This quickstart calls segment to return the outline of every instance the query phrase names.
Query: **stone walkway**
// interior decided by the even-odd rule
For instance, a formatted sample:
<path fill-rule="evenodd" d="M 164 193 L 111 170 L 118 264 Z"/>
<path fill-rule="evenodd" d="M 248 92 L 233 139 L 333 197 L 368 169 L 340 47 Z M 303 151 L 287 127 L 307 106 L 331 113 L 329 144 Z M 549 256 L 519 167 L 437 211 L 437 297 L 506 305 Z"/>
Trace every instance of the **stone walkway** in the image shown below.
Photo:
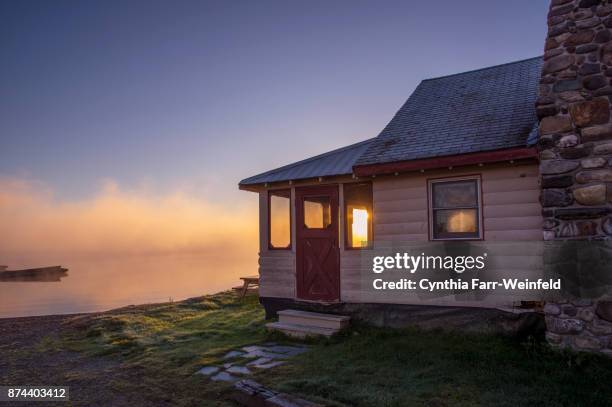
<path fill-rule="evenodd" d="M 241 379 L 245 376 L 251 375 L 255 369 L 268 369 L 285 363 L 287 359 L 308 351 L 309 347 L 305 345 L 286 346 L 273 343 L 265 343 L 262 345 L 256 345 L 248 346 L 228 352 L 223 358 L 227 362 L 220 366 L 214 365 L 204 366 L 195 373 L 208 376 L 215 381 L 235 382 Z"/>

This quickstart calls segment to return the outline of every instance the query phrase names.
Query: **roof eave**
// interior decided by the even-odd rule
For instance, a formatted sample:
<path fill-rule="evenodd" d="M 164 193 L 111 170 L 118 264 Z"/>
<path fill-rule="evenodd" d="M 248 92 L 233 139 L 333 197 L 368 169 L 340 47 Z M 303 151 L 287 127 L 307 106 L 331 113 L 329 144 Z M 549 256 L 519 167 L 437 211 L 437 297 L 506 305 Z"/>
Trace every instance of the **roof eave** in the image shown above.
<path fill-rule="evenodd" d="M 360 177 L 378 175 L 390 174 L 398 172 L 403 172 L 442 168 L 451 166 L 456 167 L 514 160 L 534 159 L 538 158 L 537 147 L 519 147 L 515 148 L 481 152 L 421 159 L 400 161 L 372 164 L 358 165 L 353 167 L 353 171 L 355 175 Z"/>
<path fill-rule="evenodd" d="M 239 182 L 238 186 L 239 190 L 247 191 L 252 192 L 259 192 L 265 188 L 263 184 L 240 184 Z"/>

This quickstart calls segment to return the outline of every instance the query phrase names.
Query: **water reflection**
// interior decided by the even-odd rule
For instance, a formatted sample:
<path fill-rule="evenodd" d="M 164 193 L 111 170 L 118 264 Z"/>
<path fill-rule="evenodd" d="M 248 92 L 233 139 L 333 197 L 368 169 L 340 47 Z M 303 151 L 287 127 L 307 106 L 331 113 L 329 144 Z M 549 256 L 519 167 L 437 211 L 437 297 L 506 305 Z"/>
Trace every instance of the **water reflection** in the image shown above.
<path fill-rule="evenodd" d="M 127 305 L 178 300 L 224 290 L 239 283 L 239 277 L 258 273 L 256 254 L 224 253 L 216 254 L 182 254 L 143 256 L 128 256 L 100 259 L 62 259 L 61 263 L 70 269 L 69 275 L 60 282 L 22 282 L 0 283 L 0 317 L 25 316 L 99 311 Z"/>

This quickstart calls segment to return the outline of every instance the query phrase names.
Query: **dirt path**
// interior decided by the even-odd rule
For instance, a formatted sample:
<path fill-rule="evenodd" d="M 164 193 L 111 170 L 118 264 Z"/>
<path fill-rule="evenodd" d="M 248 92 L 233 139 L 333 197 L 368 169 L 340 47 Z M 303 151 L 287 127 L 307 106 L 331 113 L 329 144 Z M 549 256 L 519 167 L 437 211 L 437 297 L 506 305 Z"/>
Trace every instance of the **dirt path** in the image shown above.
<path fill-rule="evenodd" d="M 0 319 L 0 385 L 29 385 L 70 386 L 70 398 L 73 405 L 145 405 L 139 394 L 131 394 L 115 389 L 120 380 L 129 380 L 137 376 L 138 372 L 122 368 L 119 362 L 109 358 L 97 357 L 85 357 L 78 353 L 55 348 L 53 344 L 58 339 L 62 329 L 62 324 L 75 316 L 52 316 Z M 14 406 L 23 406 L 24 402 L 15 402 Z M 12 405 L 7 402 L 2 405 Z"/>

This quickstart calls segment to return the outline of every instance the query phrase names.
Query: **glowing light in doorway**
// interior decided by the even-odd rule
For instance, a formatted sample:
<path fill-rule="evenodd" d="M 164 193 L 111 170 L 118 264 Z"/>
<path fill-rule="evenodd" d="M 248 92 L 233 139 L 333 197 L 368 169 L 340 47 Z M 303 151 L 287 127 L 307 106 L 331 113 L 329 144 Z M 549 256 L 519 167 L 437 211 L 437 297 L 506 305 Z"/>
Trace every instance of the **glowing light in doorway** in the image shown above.
<path fill-rule="evenodd" d="M 367 210 L 354 208 L 352 211 L 352 247 L 363 247 L 367 245 L 368 239 L 368 214 Z"/>

